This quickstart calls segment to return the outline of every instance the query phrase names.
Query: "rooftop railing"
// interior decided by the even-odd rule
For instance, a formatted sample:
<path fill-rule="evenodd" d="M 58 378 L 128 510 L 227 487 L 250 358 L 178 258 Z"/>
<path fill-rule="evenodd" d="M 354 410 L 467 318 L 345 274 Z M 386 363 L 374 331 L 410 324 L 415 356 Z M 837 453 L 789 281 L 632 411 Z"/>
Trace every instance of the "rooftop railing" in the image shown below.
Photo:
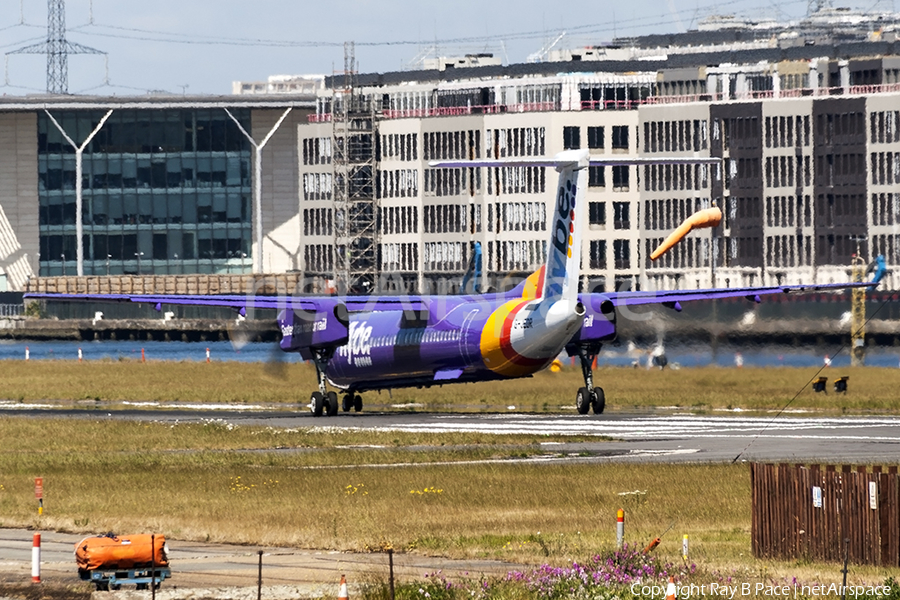
<path fill-rule="evenodd" d="M 768 99 L 795 98 L 812 96 L 867 95 L 900 92 L 900 82 L 887 84 L 853 85 L 847 87 L 799 88 L 783 89 L 776 92 L 772 90 L 750 90 L 728 97 L 721 93 L 680 95 L 658 95 L 640 99 L 616 100 L 588 100 L 577 102 L 575 110 L 633 110 L 643 105 L 660 105 L 710 102 L 743 101 L 757 99 Z M 560 102 L 526 102 L 526 103 L 471 105 L 456 107 L 438 107 L 403 109 L 387 109 L 382 111 L 382 117 L 386 119 L 418 118 L 510 113 L 545 112 L 567 110 L 563 108 Z M 307 116 L 310 123 L 331 123 L 331 113 L 320 113 Z"/>

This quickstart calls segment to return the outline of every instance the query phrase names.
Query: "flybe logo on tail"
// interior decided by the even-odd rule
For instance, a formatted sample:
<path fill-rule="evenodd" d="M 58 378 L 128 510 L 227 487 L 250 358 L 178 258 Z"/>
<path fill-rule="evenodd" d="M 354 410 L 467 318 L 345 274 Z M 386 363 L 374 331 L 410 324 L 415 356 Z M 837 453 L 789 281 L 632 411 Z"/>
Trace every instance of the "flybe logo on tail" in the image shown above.
<path fill-rule="evenodd" d="M 567 258 L 571 258 L 572 250 L 574 226 L 575 186 L 571 178 L 567 178 L 564 185 L 559 186 L 556 205 L 556 217 L 552 241 L 552 246 L 555 250 L 549 260 L 550 281 L 548 281 L 547 296 L 561 295 L 563 282 L 566 276 L 566 268 Z M 575 173 L 569 172 L 570 177 Z"/>

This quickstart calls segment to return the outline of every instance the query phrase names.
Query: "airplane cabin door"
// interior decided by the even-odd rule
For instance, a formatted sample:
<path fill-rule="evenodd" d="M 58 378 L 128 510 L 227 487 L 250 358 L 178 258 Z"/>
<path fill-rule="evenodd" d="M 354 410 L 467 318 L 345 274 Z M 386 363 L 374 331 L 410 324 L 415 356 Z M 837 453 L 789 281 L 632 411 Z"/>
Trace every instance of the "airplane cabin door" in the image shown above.
<path fill-rule="evenodd" d="M 473 346 L 469 344 L 469 331 L 472 323 L 480 309 L 474 308 L 465 317 L 460 330 L 459 348 L 460 356 L 464 357 L 465 366 L 472 365 L 474 355 L 478 353 L 478 341 L 476 340 Z"/>

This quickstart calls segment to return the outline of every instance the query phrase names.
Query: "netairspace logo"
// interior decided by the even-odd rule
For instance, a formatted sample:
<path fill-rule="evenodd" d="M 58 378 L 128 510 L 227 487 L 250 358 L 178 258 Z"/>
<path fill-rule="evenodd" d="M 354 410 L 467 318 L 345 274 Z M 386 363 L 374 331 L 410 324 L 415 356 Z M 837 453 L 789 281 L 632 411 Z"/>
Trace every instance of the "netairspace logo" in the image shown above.
<path fill-rule="evenodd" d="M 781 598 L 792 598 L 828 596 L 836 597 L 845 596 L 849 598 L 891 596 L 892 588 L 886 585 L 876 586 L 844 586 L 837 584 L 805 585 L 772 585 L 761 583 L 745 583 L 732 585 L 713 583 L 702 585 L 693 584 L 676 585 L 676 599 L 698 598 L 708 596 L 717 596 L 731 600 L 747 596 Z M 630 590 L 633 595 L 654 598 L 665 598 L 667 585 L 643 585 L 636 583 L 631 586 Z"/>

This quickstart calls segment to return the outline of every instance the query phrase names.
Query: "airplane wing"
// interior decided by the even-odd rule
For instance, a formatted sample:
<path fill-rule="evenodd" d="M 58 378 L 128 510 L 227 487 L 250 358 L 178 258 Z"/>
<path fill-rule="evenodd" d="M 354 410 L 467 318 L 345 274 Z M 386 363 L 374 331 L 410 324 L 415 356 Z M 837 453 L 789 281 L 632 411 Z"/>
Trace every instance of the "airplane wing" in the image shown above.
<path fill-rule="evenodd" d="M 618 292 L 605 295 L 615 307 L 659 304 L 681 311 L 681 302 L 742 297 L 755 302 L 760 302 L 760 296 L 775 294 L 803 294 L 822 291 L 833 291 L 857 287 L 877 287 L 877 281 L 859 283 L 839 283 L 816 285 L 790 285 L 759 287 L 731 288 L 717 288 L 694 290 L 679 290 L 624 292 Z"/>
<path fill-rule="evenodd" d="M 156 310 L 161 310 L 162 305 L 183 305 L 225 307 L 245 315 L 247 308 L 276 309 L 290 308 L 296 310 L 316 311 L 324 307 L 342 304 L 351 312 L 375 312 L 397 310 L 424 310 L 427 306 L 419 297 L 381 296 L 323 296 L 319 297 L 246 295 L 189 295 L 167 294 L 75 294 L 53 293 L 25 293 L 24 298 L 32 299 L 83 302 L 124 302 L 153 304 Z"/>

